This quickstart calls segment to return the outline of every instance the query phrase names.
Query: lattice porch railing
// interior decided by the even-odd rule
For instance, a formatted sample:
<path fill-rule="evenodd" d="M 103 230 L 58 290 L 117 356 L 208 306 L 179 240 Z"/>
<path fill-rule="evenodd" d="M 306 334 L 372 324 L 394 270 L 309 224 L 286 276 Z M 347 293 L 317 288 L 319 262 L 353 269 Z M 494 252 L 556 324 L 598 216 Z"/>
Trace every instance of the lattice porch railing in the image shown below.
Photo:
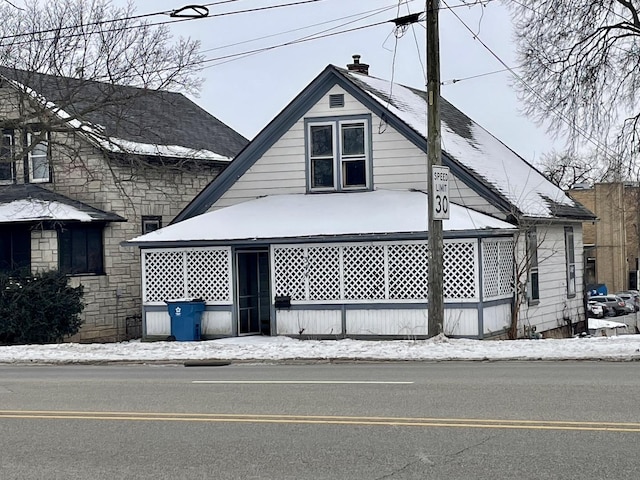
<path fill-rule="evenodd" d="M 514 243 L 512 239 L 482 239 L 482 246 L 483 278 L 483 299 L 488 300 L 507 297 L 513 295 L 514 283 Z"/>
<path fill-rule="evenodd" d="M 272 246 L 272 266 L 274 291 L 276 295 L 290 295 L 293 301 L 322 302 L 426 302 L 428 295 L 428 255 L 427 242 L 378 242 L 353 244 L 277 246 Z M 444 244 L 444 292 L 446 300 L 471 301 L 478 299 L 478 266 L 477 239 L 463 240 L 447 240 Z"/>
<path fill-rule="evenodd" d="M 152 250 L 142 250 L 143 274 L 143 303 L 163 302 L 172 299 L 183 298 L 201 298 L 211 303 L 232 303 L 231 272 L 231 247 L 205 247 L 203 248 Z"/>

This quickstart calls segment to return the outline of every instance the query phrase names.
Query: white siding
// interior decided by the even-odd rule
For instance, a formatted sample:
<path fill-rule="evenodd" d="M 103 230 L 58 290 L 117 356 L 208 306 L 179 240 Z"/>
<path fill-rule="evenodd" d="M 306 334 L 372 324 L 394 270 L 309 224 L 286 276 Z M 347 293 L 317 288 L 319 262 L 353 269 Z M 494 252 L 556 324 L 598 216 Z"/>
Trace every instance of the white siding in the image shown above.
<path fill-rule="evenodd" d="M 346 330 L 347 335 L 395 335 L 409 336 L 427 335 L 427 321 L 428 315 L 426 309 L 369 309 L 365 310 L 346 310 Z"/>
<path fill-rule="evenodd" d="M 576 273 L 576 296 L 567 299 L 567 280 L 566 257 L 564 234 L 564 225 L 550 225 L 537 228 L 538 242 L 538 256 L 540 301 L 535 305 L 528 305 L 526 299 L 520 310 L 519 327 L 519 334 L 523 335 L 523 325 L 536 326 L 537 332 L 542 332 L 565 326 L 564 316 L 568 315 L 574 323 L 581 319 L 583 312 L 583 289 L 582 228 L 580 224 L 572 224 L 574 234 Z M 524 235 L 521 235 L 519 248 L 520 256 L 524 251 Z"/>
<path fill-rule="evenodd" d="M 300 335 L 301 329 L 303 335 L 341 335 L 342 331 L 342 314 L 341 310 L 278 310 L 276 315 L 277 317 L 277 335 Z"/>
<path fill-rule="evenodd" d="M 166 311 L 160 311 L 156 312 L 145 312 L 144 320 L 146 323 L 146 336 L 169 336 L 171 333 L 171 319 L 169 313 Z"/>
<path fill-rule="evenodd" d="M 331 117 L 347 115 L 361 115 L 370 113 L 364 106 L 338 86 L 335 86 L 325 95 L 281 137 L 270 148 L 260 159 L 231 186 L 213 206 L 212 210 L 232 205 L 267 195 L 306 193 L 306 168 L 304 118 Z M 426 189 L 427 167 L 427 156 L 396 130 L 381 121 L 379 117 L 372 115 L 371 129 L 372 133 L 373 187 L 379 189 Z M 492 214 L 498 211 L 459 180 L 454 179 L 450 187 L 450 197 L 452 201 L 462 205 Z M 341 108 L 329 108 L 329 98 L 330 94 L 344 94 L 346 104 Z"/>
<path fill-rule="evenodd" d="M 483 335 L 489 335 L 495 332 L 502 331 L 507 328 L 511 320 L 511 304 L 503 304 L 490 307 L 485 307 L 483 311 Z"/>
<path fill-rule="evenodd" d="M 445 308 L 444 315 L 444 331 L 445 335 L 460 336 L 469 336 L 478 337 L 478 313 L 477 309 L 467 309 Z"/>
<path fill-rule="evenodd" d="M 202 313 L 201 324 L 201 331 L 202 335 L 232 335 L 233 331 L 232 318 L 232 312 L 228 311 L 206 311 Z"/>

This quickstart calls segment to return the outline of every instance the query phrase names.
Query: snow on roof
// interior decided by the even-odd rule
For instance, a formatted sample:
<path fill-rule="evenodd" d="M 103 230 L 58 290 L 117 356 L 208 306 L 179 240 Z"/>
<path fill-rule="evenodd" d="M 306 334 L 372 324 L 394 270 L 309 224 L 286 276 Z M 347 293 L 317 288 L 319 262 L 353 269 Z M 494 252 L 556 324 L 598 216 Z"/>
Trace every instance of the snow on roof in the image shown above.
<path fill-rule="evenodd" d="M 552 183 L 537 170 L 483 128 L 443 99 L 442 100 L 441 131 L 442 135 L 442 152 L 470 170 L 486 184 L 490 185 L 502 195 L 524 215 L 534 217 L 552 217 L 558 205 L 571 208 L 579 206 L 558 187 Z M 427 120 L 426 93 L 397 84 L 391 85 L 388 81 L 352 72 L 336 67 L 341 72 L 351 81 L 362 88 L 365 92 L 422 136 L 425 136 Z"/>
<path fill-rule="evenodd" d="M 193 148 L 172 144 L 168 142 L 143 142 L 124 139 L 109 132 L 105 126 L 70 113 L 39 91 L 14 78 L 8 74 L 12 71 L 0 66 L 0 72 L 7 81 L 19 90 L 24 92 L 36 102 L 73 128 L 82 133 L 97 146 L 110 152 L 143 155 L 230 162 L 233 157 L 220 154 L 204 148 Z M 222 131 L 212 141 L 218 142 L 223 150 L 232 151 L 236 154 L 246 142 L 241 136 L 178 94 L 151 91 L 146 95 L 148 100 L 153 100 L 155 96 L 168 95 L 173 95 L 181 100 L 185 109 L 190 108 L 189 112 L 182 112 L 185 117 L 199 117 L 194 119 L 201 124 L 206 120 Z M 14 70 L 12 74 L 22 73 L 27 74 L 26 80 L 63 78 L 49 75 Z M 100 82 L 91 82 L 74 79 L 64 79 L 69 82 L 81 82 L 81 86 L 88 90 Z M 184 123 L 184 119 L 172 118 L 175 123 L 170 130 L 175 130 L 180 123 Z M 153 136 L 160 138 L 161 129 L 158 123 L 154 128 Z M 115 89 L 125 90 L 129 89 L 140 90 L 133 87 L 110 85 Z M 137 97 L 131 97 L 127 103 L 134 104 L 141 100 Z M 141 117 L 158 117 L 157 113 L 148 112 Z M 128 115 L 140 117 L 140 111 L 129 111 Z M 148 129 L 143 124 L 137 127 L 145 134 Z M 62 90 L 66 84 L 60 85 L 56 83 L 54 90 Z M 120 134 L 126 136 L 129 132 L 121 130 Z M 43 88 L 48 85 L 44 83 L 39 86 Z M 86 97 L 78 100 L 86 101 Z M 109 116 L 102 116 L 104 120 Z M 200 114 L 195 116 L 194 111 Z"/>
<path fill-rule="evenodd" d="M 87 213 L 80 210 L 69 205 L 54 201 L 47 201 L 36 199 L 22 199 L 13 201 L 8 203 L 0 204 L 0 223 L 15 222 L 20 222 L 48 220 L 67 221 L 73 220 L 77 221 L 88 222 L 92 221 L 92 217 Z"/>
<path fill-rule="evenodd" d="M 175 158 L 186 158 L 230 162 L 231 158 L 203 149 L 197 150 L 186 147 L 175 145 L 162 145 L 148 144 L 121 139 L 120 138 L 99 136 L 94 134 L 93 138 L 99 145 L 103 149 L 116 153 L 126 153 L 140 155 L 159 156 Z"/>
<path fill-rule="evenodd" d="M 320 236 L 427 232 L 427 196 L 422 192 L 408 191 L 376 190 L 368 192 L 317 194 L 294 194 L 267 196 L 203 214 L 133 239 L 129 243 L 192 241 L 197 240 L 228 240 L 307 237 Z M 492 229 L 514 229 L 512 225 L 494 218 L 458 205 L 451 205 L 450 220 L 443 221 L 443 230 L 448 231 L 462 231 Z"/>

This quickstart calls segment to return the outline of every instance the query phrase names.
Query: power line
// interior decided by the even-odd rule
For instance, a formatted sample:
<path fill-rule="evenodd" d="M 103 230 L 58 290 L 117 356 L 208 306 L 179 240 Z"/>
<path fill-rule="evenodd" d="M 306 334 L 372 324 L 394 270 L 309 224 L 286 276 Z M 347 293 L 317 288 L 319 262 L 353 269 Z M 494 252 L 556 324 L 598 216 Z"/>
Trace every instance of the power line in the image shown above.
<path fill-rule="evenodd" d="M 388 20 L 344 30 L 337 32 L 323 34 L 304 37 L 290 41 L 278 44 L 260 48 L 243 52 L 221 56 L 220 57 L 205 59 L 196 63 L 201 65 L 224 60 L 251 55 L 301 43 L 339 35 L 378 26 L 389 23 L 389 20 Z M 209 68 L 217 65 L 211 65 L 201 68 Z"/>
<path fill-rule="evenodd" d="M 23 37 L 31 37 L 38 35 L 50 33 L 59 33 L 55 37 L 44 39 L 38 39 L 38 41 L 52 41 L 60 39 L 97 34 L 120 32 L 140 28 L 145 28 L 195 20 L 194 18 L 174 18 L 165 21 L 152 23 L 141 23 L 93 32 L 88 32 L 64 34 L 64 35 L 59 32 L 90 26 L 98 26 L 121 22 L 123 23 L 128 21 L 162 15 L 168 15 L 173 11 L 161 11 L 152 13 L 86 23 L 82 23 L 54 28 L 15 34 L 0 37 L 0 41 Z M 299 0 L 294 2 L 234 11 L 210 14 L 205 17 L 200 17 L 197 19 L 213 18 L 275 9 L 287 7 L 320 2 L 326 0 Z M 210 3 L 202 6 L 212 6 L 235 2 L 240 0 L 226 0 L 218 2 Z M 29 44 L 33 41 L 30 39 L 23 42 L 15 42 L 11 45 Z"/>
<path fill-rule="evenodd" d="M 302 38 L 306 38 L 340 28 L 353 23 L 364 20 L 370 17 L 396 8 L 393 6 L 388 6 L 342 17 L 286 31 L 255 38 L 221 46 L 203 50 L 199 53 L 205 53 L 250 43 L 257 41 L 297 32 L 303 30 L 357 17 L 357 19 L 337 25 L 328 29 L 320 31 Z"/>
<path fill-rule="evenodd" d="M 532 87 L 525 82 L 517 73 L 514 69 L 510 67 L 489 47 L 482 40 L 459 16 L 455 11 L 449 9 L 461 24 L 472 34 L 474 39 L 480 42 L 481 45 L 500 63 L 532 94 L 550 108 L 551 113 L 555 115 L 589 142 L 604 153 L 615 158 L 615 153 L 611 151 L 604 145 L 589 135 L 581 128 L 549 104 L 547 100 Z M 448 8 L 446 0 L 442 0 L 443 4 Z"/>

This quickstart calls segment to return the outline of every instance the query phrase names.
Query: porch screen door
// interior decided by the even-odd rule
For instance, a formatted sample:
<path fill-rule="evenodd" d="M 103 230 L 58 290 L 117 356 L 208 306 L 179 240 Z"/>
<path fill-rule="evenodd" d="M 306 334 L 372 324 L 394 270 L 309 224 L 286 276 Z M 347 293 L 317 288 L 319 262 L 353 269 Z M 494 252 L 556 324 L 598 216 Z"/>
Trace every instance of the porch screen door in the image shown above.
<path fill-rule="evenodd" d="M 237 252 L 237 276 L 238 286 L 237 290 L 238 322 L 238 335 L 255 334 L 263 334 L 268 335 L 270 331 L 270 297 L 268 263 L 268 251 L 256 251 L 248 252 Z"/>

